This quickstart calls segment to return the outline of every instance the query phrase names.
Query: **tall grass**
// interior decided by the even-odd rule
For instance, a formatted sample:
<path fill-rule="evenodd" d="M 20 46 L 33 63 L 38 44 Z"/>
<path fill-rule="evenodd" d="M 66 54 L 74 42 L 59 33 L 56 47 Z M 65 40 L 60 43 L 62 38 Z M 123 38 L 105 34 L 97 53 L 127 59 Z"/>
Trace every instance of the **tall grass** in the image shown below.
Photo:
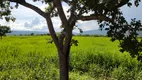
<path fill-rule="evenodd" d="M 135 58 L 131 58 L 131 56 L 127 53 L 120 53 L 119 51 L 118 42 L 114 42 L 114 43 L 110 42 L 110 39 L 105 37 L 72 37 L 80 42 L 78 46 L 72 46 L 71 52 L 70 55 L 70 64 L 69 68 L 70 74 L 70 80 L 105 80 L 103 79 L 110 80 L 140 80 L 142 77 L 142 63 L 137 61 Z M 17 36 L 19 37 L 14 36 L 10 36 L 8 37 L 4 37 L 0 42 L 0 80 L 9 80 L 7 79 L 14 80 L 36 80 L 34 79 L 41 80 L 59 80 L 59 74 L 58 57 L 56 49 L 54 45 L 55 44 L 47 44 L 46 38 L 49 38 L 49 36 Z"/>

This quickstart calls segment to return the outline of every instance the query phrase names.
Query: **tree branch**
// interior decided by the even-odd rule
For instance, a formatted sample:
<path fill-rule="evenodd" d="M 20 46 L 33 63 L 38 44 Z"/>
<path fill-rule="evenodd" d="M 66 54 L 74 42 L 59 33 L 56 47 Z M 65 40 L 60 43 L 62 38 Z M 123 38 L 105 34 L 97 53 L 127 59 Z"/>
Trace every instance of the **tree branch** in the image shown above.
<path fill-rule="evenodd" d="M 93 15 L 91 16 L 81 16 L 76 19 L 79 20 L 85 21 L 92 20 L 101 20 L 106 21 L 113 22 L 111 18 L 105 17 L 102 15 L 98 16 L 100 15 L 95 15 L 97 16 Z"/>
<path fill-rule="evenodd" d="M 28 3 L 24 0 L 9 0 L 10 2 L 14 2 L 22 5 L 33 10 L 39 14 L 40 15 L 44 17 L 45 18 L 47 14 L 37 7 L 33 5 Z"/>
<path fill-rule="evenodd" d="M 47 13 L 47 14 L 51 14 L 55 8 L 56 7 L 54 2 L 52 3 L 53 5 Z"/>
<path fill-rule="evenodd" d="M 47 13 L 43 12 L 42 10 L 35 6 L 26 2 L 25 0 L 10 0 L 8 1 L 18 3 L 33 10 L 39 14 L 39 15 L 43 16 L 46 20 L 48 27 L 49 31 L 54 42 L 57 48 L 58 47 L 59 49 L 59 44 L 58 39 L 55 32 L 52 21 L 50 15 L 51 12 Z"/>
<path fill-rule="evenodd" d="M 114 7 L 113 9 L 116 9 L 121 7 L 128 3 L 130 0 L 121 0 L 119 4 Z"/>
<path fill-rule="evenodd" d="M 48 13 L 46 20 L 48 27 L 49 31 L 54 42 L 58 50 L 60 48 L 59 41 L 55 31 L 53 27 L 53 25 L 50 15 Z"/>
<path fill-rule="evenodd" d="M 54 0 L 56 6 L 59 13 L 60 18 L 63 24 L 66 26 L 68 25 L 68 21 L 63 10 L 63 8 L 60 0 Z"/>
<path fill-rule="evenodd" d="M 70 9 L 70 16 L 68 20 L 70 25 L 74 25 L 74 24 L 76 21 L 76 14 L 75 9 L 76 11 L 76 6 L 77 0 L 71 0 L 73 1 L 72 5 Z"/>

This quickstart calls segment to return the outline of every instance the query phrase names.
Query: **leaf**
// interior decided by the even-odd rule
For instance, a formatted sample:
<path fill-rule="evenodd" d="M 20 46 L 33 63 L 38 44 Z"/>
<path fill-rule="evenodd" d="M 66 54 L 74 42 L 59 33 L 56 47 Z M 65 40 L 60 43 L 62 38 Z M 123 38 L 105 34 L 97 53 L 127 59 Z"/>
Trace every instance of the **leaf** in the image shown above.
<path fill-rule="evenodd" d="M 14 23 L 15 22 L 16 18 L 12 17 L 11 19 Z"/>
<path fill-rule="evenodd" d="M 80 28 L 78 28 L 81 34 L 82 32 L 83 34 L 83 30 Z"/>
<path fill-rule="evenodd" d="M 140 6 L 139 5 L 140 0 L 135 0 L 135 2 L 134 2 L 136 7 Z"/>
<path fill-rule="evenodd" d="M 16 2 L 15 8 L 18 8 L 19 4 L 17 3 Z"/>
<path fill-rule="evenodd" d="M 130 7 L 132 6 L 132 3 L 130 2 L 126 4 Z"/>
<path fill-rule="evenodd" d="M 78 42 L 79 44 L 78 40 L 72 39 L 71 41 L 71 45 L 74 44 L 76 46 L 78 46 Z"/>
<path fill-rule="evenodd" d="M 123 53 L 125 50 L 123 49 L 118 50 Z"/>
<path fill-rule="evenodd" d="M 105 28 L 105 30 L 109 30 L 109 28 Z"/>
<path fill-rule="evenodd" d="M 5 19 L 8 23 L 10 19 L 10 17 L 5 17 Z"/>

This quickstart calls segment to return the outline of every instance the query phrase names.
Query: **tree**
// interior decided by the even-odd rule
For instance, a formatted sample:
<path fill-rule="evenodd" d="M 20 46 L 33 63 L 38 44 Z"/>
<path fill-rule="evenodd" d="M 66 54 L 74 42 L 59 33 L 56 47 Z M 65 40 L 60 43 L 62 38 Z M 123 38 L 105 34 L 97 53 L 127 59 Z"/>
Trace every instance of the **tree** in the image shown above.
<path fill-rule="evenodd" d="M 18 7 L 19 4 L 24 6 L 33 10 L 43 17 L 46 20 L 48 27 L 50 33 L 54 43 L 55 43 L 58 53 L 59 58 L 60 74 L 60 80 L 68 80 L 68 71 L 69 55 L 71 46 L 72 36 L 72 31 L 75 25 L 78 20 L 86 21 L 93 20 L 97 20 L 99 24 L 101 29 L 102 29 L 106 26 L 110 26 L 111 27 L 107 28 L 108 32 L 108 36 L 112 37 L 112 41 L 116 40 L 117 39 L 121 41 L 122 42 L 121 45 L 123 46 L 123 40 L 125 43 L 125 34 L 132 26 L 127 27 L 129 28 L 124 28 L 127 30 L 123 30 L 124 27 L 129 25 L 123 16 L 123 15 L 119 8 L 127 4 L 129 6 L 131 6 L 133 4 L 129 1 L 131 0 L 32 0 L 35 2 L 41 1 L 43 4 L 47 4 L 48 6 L 45 12 L 41 10 L 36 6 L 31 3 L 29 3 L 25 0 L 1 0 L 0 3 L 1 7 L 3 10 L 1 12 L 3 17 L 3 15 L 9 16 L 11 7 L 9 3 L 12 2 L 16 3 L 16 7 Z M 62 27 L 63 30 L 62 30 L 60 35 L 58 37 L 55 33 L 55 32 L 51 18 L 58 16 L 59 16 L 62 23 L 61 27 Z M 63 2 L 69 5 L 70 7 L 68 11 L 67 11 L 69 14 L 69 16 L 68 16 L 64 13 L 63 6 L 62 2 Z M 139 5 L 140 0 L 134 0 L 134 5 L 137 6 Z M 13 20 L 13 17 L 5 17 L 6 20 Z M 128 52 L 131 49 L 125 49 L 125 47 L 121 47 Z M 120 30 L 121 31 L 123 31 L 123 32 L 121 36 Z M 135 23 L 134 26 L 136 26 Z"/>
<path fill-rule="evenodd" d="M 34 36 L 34 33 L 29 34 L 32 36 Z"/>
<path fill-rule="evenodd" d="M 0 33 L 1 39 L 2 41 L 2 36 L 5 36 L 7 34 L 5 33 L 10 33 L 11 32 L 10 27 L 4 26 L 0 26 Z"/>

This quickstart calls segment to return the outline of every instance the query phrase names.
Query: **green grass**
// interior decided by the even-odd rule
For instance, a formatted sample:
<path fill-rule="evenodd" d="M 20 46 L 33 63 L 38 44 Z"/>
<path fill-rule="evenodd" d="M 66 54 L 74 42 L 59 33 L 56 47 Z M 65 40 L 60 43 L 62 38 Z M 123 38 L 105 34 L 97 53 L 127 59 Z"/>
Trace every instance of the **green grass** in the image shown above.
<path fill-rule="evenodd" d="M 142 63 L 137 61 L 134 57 L 134 59 L 130 57 L 129 53 L 120 53 L 119 51 L 118 42 L 111 42 L 109 38 L 105 37 L 76 37 L 72 37 L 80 42 L 78 46 L 72 46 L 71 52 L 70 55 L 70 80 L 141 80 L 142 78 Z M 4 37 L 3 40 L 0 40 L 0 80 L 59 80 L 59 74 L 58 57 L 56 49 L 54 44 L 47 44 L 46 38 L 49 38 L 49 36 L 7 36 L 9 37 Z"/>

